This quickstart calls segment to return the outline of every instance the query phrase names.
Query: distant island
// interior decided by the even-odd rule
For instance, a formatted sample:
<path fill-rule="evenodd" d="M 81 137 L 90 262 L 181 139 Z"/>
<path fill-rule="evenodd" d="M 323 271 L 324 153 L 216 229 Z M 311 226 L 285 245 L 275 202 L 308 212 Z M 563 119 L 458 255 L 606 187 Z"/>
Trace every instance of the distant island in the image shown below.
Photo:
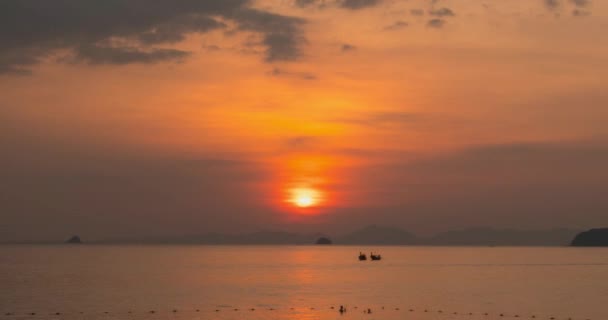
<path fill-rule="evenodd" d="M 581 247 L 595 247 L 608 246 L 608 228 L 600 228 L 596 229 L 593 229 L 579 233 L 572 241 L 571 244 L 572 246 Z"/>
<path fill-rule="evenodd" d="M 82 244 L 82 241 L 80 237 L 78 236 L 72 236 L 72 237 L 65 241 L 65 243 L 70 244 Z"/>
<path fill-rule="evenodd" d="M 322 237 L 318 239 L 317 238 L 316 244 L 319 245 L 331 245 L 332 243 L 331 239 L 330 239 L 326 237 Z"/>

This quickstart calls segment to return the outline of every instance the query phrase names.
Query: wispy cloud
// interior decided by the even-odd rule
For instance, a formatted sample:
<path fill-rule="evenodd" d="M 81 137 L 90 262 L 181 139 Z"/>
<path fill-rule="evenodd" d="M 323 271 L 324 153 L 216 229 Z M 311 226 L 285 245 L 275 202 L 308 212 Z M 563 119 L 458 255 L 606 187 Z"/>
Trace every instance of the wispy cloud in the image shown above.
<path fill-rule="evenodd" d="M 391 31 L 397 30 L 405 28 L 409 26 L 409 23 L 400 19 L 392 24 L 385 27 L 384 26 L 384 30 Z"/>

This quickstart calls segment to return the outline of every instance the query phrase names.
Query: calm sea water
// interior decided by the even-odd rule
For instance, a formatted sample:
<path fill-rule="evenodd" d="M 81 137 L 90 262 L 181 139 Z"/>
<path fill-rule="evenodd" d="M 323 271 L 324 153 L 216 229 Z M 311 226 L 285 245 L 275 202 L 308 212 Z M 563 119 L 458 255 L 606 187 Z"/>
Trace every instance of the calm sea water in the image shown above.
<path fill-rule="evenodd" d="M 0 319 L 423 319 L 500 319 L 512 317 L 547 319 L 608 319 L 608 249 L 594 248 L 385 247 L 311 246 L 85 246 L 0 246 Z M 384 260 L 377 262 L 356 260 L 359 250 L 381 252 Z M 336 311 L 341 304 L 348 308 L 343 316 Z M 372 309 L 372 314 L 364 314 L 363 309 Z"/>

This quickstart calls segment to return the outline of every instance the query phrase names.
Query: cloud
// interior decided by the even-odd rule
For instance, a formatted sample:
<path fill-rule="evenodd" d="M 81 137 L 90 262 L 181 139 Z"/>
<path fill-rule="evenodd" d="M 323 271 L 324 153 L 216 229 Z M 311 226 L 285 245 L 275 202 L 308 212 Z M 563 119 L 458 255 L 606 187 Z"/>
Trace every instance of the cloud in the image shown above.
<path fill-rule="evenodd" d="M 344 52 L 354 51 L 357 50 L 357 47 L 353 45 L 349 44 L 343 44 L 341 47 L 341 51 Z"/>
<path fill-rule="evenodd" d="M 416 122 L 423 118 L 422 114 L 407 112 L 384 112 L 381 111 L 377 112 L 368 112 L 346 117 L 335 118 L 331 121 L 335 122 L 374 127 L 386 126 L 401 125 Z"/>
<path fill-rule="evenodd" d="M 411 15 L 416 16 L 423 16 L 424 14 L 424 10 L 422 9 L 411 9 L 410 12 Z"/>
<path fill-rule="evenodd" d="M 22 75 L 31 74 L 31 71 L 27 68 L 31 65 L 39 62 L 40 58 L 44 55 L 45 52 L 36 48 L 30 48 L 19 51 L 0 51 L 0 74 L 18 74 Z"/>
<path fill-rule="evenodd" d="M 583 17 L 591 15 L 591 13 L 589 10 L 585 10 L 589 5 L 591 1 L 589 0 L 570 0 L 570 1 L 575 7 L 572 11 L 572 16 L 579 17 Z"/>
<path fill-rule="evenodd" d="M 208 231 L 216 227 L 237 228 L 239 224 L 257 223 L 266 213 L 247 204 L 256 201 L 260 193 L 254 186 L 266 179 L 269 174 L 264 165 L 251 160 L 248 156 L 235 154 L 209 154 L 187 155 L 141 149 L 121 143 L 112 143 L 111 147 L 90 137 L 90 133 L 80 133 L 70 138 L 60 139 L 14 125 L 12 129 L 0 125 L 0 147 L 8 153 L 0 159 L 0 173 L 4 182 L 0 185 L 0 209 L 3 213 L 0 241 L 10 238 L 28 240 L 62 238 L 74 232 L 90 238 L 97 236 L 156 234 Z"/>
<path fill-rule="evenodd" d="M 381 1 L 382 0 L 342 0 L 339 5 L 343 8 L 347 9 L 356 10 L 374 6 L 378 5 Z"/>
<path fill-rule="evenodd" d="M 429 15 L 440 17 L 440 18 L 445 17 L 453 16 L 456 14 L 451 9 L 443 7 L 444 8 L 429 10 Z"/>
<path fill-rule="evenodd" d="M 299 78 L 305 80 L 316 80 L 317 76 L 311 73 L 303 72 L 296 72 L 283 70 L 277 67 L 276 67 L 267 73 L 271 76 L 278 77 L 285 77 L 283 76 Z"/>
<path fill-rule="evenodd" d="M 559 0 L 543 0 L 544 3 L 547 8 L 551 10 L 554 10 L 560 7 L 561 5 L 561 1 Z"/>
<path fill-rule="evenodd" d="M 298 136 L 290 138 L 285 141 L 284 146 L 290 151 L 307 151 L 319 146 L 321 142 L 320 137 L 310 136 Z"/>
<path fill-rule="evenodd" d="M 587 7 L 589 5 L 591 1 L 589 0 L 571 0 L 569 1 L 575 5 L 575 6 L 580 7 Z"/>
<path fill-rule="evenodd" d="M 307 42 L 303 34 L 302 27 L 305 23 L 304 19 L 281 15 L 258 10 L 257 9 L 239 9 L 233 17 L 239 24 L 239 29 L 246 31 L 253 31 L 262 34 L 262 44 L 267 47 L 265 60 L 269 62 L 295 60 L 301 56 L 301 45 Z"/>
<path fill-rule="evenodd" d="M 441 19 L 434 18 L 436 19 L 427 20 L 427 26 L 433 28 L 442 28 L 445 24 L 445 20 Z"/>
<path fill-rule="evenodd" d="M 174 1 L 162 0 L 152 2 L 141 0 L 115 0 L 111 1 L 75 0 L 41 1 L 29 0 L 0 1 L 0 73 L 26 73 L 30 67 L 46 58 L 67 50 L 79 60 L 94 63 L 151 63 L 180 60 L 187 56 L 188 52 L 157 46 L 179 43 L 189 34 L 225 29 L 229 23 L 234 24 L 238 31 L 258 33 L 261 38 L 260 44 L 265 47 L 265 61 L 294 60 L 301 56 L 301 45 L 305 43 L 302 27 L 304 19 L 267 12 L 249 7 L 250 2 L 246 0 L 213 0 L 205 1 L 183 0 Z"/>
<path fill-rule="evenodd" d="M 172 49 L 154 49 L 146 51 L 131 47 L 111 47 L 92 45 L 86 45 L 75 48 L 75 52 L 72 58 L 73 61 L 83 61 L 92 64 L 112 64 L 121 65 L 135 63 L 143 63 L 148 64 L 171 60 L 176 61 L 180 61 L 189 56 L 190 52 Z"/>
<path fill-rule="evenodd" d="M 402 29 L 408 26 L 409 26 L 408 22 L 400 20 L 399 20 L 388 26 L 384 27 L 384 30 L 391 31 Z"/>
<path fill-rule="evenodd" d="M 302 8 L 310 6 L 314 4 L 316 4 L 317 0 L 295 0 L 295 5 Z"/>
<path fill-rule="evenodd" d="M 572 15 L 576 17 L 582 17 L 589 16 L 591 13 L 588 11 L 579 9 L 575 9 L 572 11 Z"/>
<path fill-rule="evenodd" d="M 216 45 L 205 45 L 203 46 L 202 47 L 202 48 L 208 51 L 219 51 L 223 49 L 220 46 Z"/>
<path fill-rule="evenodd" d="M 607 184 L 608 172 L 602 169 L 608 158 L 608 145 L 601 141 L 576 141 L 574 142 L 549 142 L 500 144 L 482 145 L 443 155 L 434 156 L 408 164 L 406 171 L 417 172 L 427 172 L 426 177 L 430 181 L 440 182 L 442 178 L 449 179 L 453 183 L 457 182 L 477 185 L 504 184 L 518 185 L 535 184 L 547 185 L 572 184 L 582 183 L 591 185 L 596 183 Z"/>
<path fill-rule="evenodd" d="M 511 226 L 522 228 L 566 226 L 572 227 L 608 223 L 608 198 L 602 196 L 608 186 L 608 171 L 604 169 L 608 159 L 608 144 L 604 141 L 576 141 L 572 142 L 549 142 L 498 144 L 481 145 L 448 153 L 402 158 L 389 157 L 390 162 L 371 168 L 360 168 L 358 180 L 366 186 L 383 186 L 374 196 L 386 200 L 385 205 L 391 201 L 394 207 L 385 209 L 386 217 L 373 216 L 376 221 L 393 219 L 400 224 L 428 228 L 437 228 L 437 220 L 450 227 L 478 225 Z M 395 199 L 408 199 L 398 204 L 394 203 Z M 381 207 L 373 212 L 381 211 Z"/>

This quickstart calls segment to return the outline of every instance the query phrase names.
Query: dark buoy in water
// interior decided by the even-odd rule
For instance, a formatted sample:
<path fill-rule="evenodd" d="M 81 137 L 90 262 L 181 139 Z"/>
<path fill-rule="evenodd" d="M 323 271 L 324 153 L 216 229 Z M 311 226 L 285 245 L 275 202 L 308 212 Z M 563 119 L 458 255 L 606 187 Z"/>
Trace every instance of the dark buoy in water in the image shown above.
<path fill-rule="evenodd" d="M 151 314 L 154 314 L 155 312 L 156 311 L 152 310 L 148 312 Z"/>
<path fill-rule="evenodd" d="M 367 314 L 371 314 L 372 312 L 370 308 L 367 309 Z"/>
<path fill-rule="evenodd" d="M 255 311 L 255 309 L 253 308 L 251 308 L 250 311 Z"/>
<path fill-rule="evenodd" d="M 177 309 L 173 309 L 173 311 L 171 312 L 176 313 L 177 311 Z"/>
<path fill-rule="evenodd" d="M 200 312 L 200 310 L 198 309 L 194 310 L 197 312 Z"/>
<path fill-rule="evenodd" d="M 346 312 L 346 310 L 343 305 L 341 305 L 339 311 L 341 314 L 345 312 Z"/>

